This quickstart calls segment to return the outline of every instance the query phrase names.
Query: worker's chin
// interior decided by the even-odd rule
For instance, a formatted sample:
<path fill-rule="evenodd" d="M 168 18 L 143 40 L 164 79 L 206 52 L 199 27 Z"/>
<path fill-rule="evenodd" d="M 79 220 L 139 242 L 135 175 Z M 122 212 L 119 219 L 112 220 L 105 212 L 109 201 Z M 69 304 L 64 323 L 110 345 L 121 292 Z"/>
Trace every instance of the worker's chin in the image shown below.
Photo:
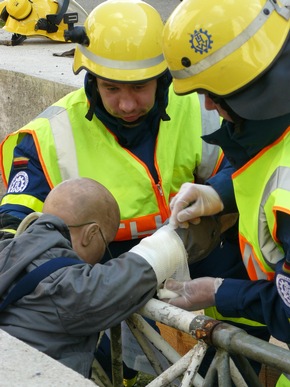
<path fill-rule="evenodd" d="M 146 115 L 142 115 L 144 116 L 141 116 L 137 119 L 133 121 L 127 121 L 120 118 L 118 119 L 121 123 L 124 126 L 133 127 L 138 125 L 145 119 Z"/>

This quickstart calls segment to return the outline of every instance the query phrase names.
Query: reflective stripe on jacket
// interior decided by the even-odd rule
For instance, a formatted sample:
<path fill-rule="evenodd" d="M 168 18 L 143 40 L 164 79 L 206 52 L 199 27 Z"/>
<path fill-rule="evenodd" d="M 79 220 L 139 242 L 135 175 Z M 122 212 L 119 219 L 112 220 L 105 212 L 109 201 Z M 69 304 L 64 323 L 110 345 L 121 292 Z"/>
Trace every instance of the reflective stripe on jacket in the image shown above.
<path fill-rule="evenodd" d="M 25 132 L 33 136 L 41 165 L 49 185 L 52 188 L 63 180 L 79 176 L 85 176 L 97 180 L 107 187 L 117 199 L 121 213 L 121 224 L 116 240 L 125 240 L 143 237 L 152 233 L 161 226 L 169 216 L 168 204 L 171 196 L 177 193 L 182 183 L 194 181 L 197 175 L 199 180 L 204 180 L 213 174 L 221 161 L 221 153 L 219 148 L 201 141 L 201 135 L 212 132 L 219 127 L 219 118 L 216 112 L 206 112 L 204 108 L 203 97 L 196 94 L 183 97 L 176 96 L 171 88 L 169 98 L 170 102 L 167 111 L 171 118 L 169 122 L 161 121 L 155 149 L 155 165 L 159 178 L 158 184 L 154 181 L 146 165 L 129 151 L 120 145 L 113 134 L 94 116 L 91 122 L 83 118 L 88 108 L 86 95 L 83 88 L 71 93 L 47 109 L 26 126 L 8 136 L 1 144 L 3 180 L 7 183 L 13 159 L 13 150 Z"/>
<path fill-rule="evenodd" d="M 277 228 L 276 215 L 277 211 L 290 213 L 290 156 L 289 152 L 290 142 L 290 128 L 289 128 L 279 139 L 256 155 L 253 159 L 240 169 L 233 175 L 233 179 L 236 199 L 240 215 L 239 220 L 239 235 L 241 250 L 244 262 L 250 277 L 252 280 L 263 279 L 273 280 L 275 267 L 276 263 L 283 259 L 285 255 L 276 235 Z"/>

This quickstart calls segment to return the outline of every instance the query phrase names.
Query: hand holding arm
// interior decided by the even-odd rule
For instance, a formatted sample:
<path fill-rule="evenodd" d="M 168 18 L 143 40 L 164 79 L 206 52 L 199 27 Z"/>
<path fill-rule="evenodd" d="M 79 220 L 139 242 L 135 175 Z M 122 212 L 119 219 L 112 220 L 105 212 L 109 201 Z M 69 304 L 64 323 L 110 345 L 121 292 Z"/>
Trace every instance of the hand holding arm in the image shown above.
<path fill-rule="evenodd" d="M 164 301 L 181 308 L 186 310 L 193 311 L 202 309 L 216 305 L 215 304 L 215 294 L 218 288 L 221 284 L 223 280 L 221 278 L 203 277 L 188 281 L 182 282 L 171 279 L 166 280 L 164 284 L 164 288 L 159 290 L 158 297 Z"/>
<path fill-rule="evenodd" d="M 172 199 L 170 206 L 172 213 L 170 219 L 170 224 L 175 228 L 177 227 L 188 228 L 188 222 L 195 224 L 199 224 L 201 216 L 213 215 L 222 211 L 224 207 L 222 202 L 218 194 L 211 186 L 207 185 L 184 183 L 176 196 Z"/>
<path fill-rule="evenodd" d="M 191 223 L 187 229 L 178 228 L 174 230 L 170 225 L 165 225 L 149 237 L 142 239 L 139 244 L 133 247 L 130 251 L 143 257 L 152 267 L 156 273 L 158 284 L 161 284 L 166 279 L 171 277 L 177 270 L 181 273 L 188 272 L 188 263 L 198 262 L 207 256 L 217 245 L 220 241 L 220 231 L 221 227 L 219 219 L 214 217 L 203 217 L 201 221 L 198 225 L 192 225 Z M 184 279 L 190 275 L 181 277 Z"/>

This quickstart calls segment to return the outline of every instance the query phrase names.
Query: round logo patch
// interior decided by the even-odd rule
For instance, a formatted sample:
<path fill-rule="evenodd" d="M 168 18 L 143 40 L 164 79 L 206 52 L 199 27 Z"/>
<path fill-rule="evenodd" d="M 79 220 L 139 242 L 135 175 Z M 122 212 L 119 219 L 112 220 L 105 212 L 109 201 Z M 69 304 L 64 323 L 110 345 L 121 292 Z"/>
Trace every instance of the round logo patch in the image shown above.
<path fill-rule="evenodd" d="M 290 307 L 290 278 L 284 275 L 280 274 L 278 274 L 276 278 L 276 283 L 278 291 L 279 294 L 285 304 L 289 307 Z"/>
<path fill-rule="evenodd" d="M 25 172 L 21 171 L 16 174 L 12 180 L 8 188 L 8 193 L 16 193 L 23 192 L 27 186 L 29 181 L 28 174 Z"/>
<path fill-rule="evenodd" d="M 190 45 L 191 43 L 191 48 L 195 50 L 196 53 L 200 53 L 201 55 L 205 53 L 209 53 L 207 52 L 212 49 L 212 44 L 213 42 L 211 38 L 212 36 L 206 30 L 198 29 L 200 30 L 195 30 L 193 34 L 191 34 Z"/>

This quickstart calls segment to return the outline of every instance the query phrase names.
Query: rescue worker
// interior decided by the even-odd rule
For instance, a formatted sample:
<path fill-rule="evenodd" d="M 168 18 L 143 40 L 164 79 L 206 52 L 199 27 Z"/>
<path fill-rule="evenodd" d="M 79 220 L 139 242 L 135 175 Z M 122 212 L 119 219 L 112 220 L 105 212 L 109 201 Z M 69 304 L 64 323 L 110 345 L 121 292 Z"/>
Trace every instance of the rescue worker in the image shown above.
<path fill-rule="evenodd" d="M 0 303 L 0 328 L 88 378 L 90 373 L 99 332 L 105 329 L 116 325 L 143 306 L 155 294 L 157 287 L 181 265 L 187 265 L 187 254 L 180 235 L 168 226 L 164 226 L 153 235 L 144 239 L 130 251 L 106 264 L 98 264 L 108 244 L 114 237 L 118 229 L 120 220 L 117 202 L 109 191 L 95 180 L 87 178 L 77 178 L 64 181 L 50 191 L 43 206 L 43 214 L 23 232 L 14 238 L 0 242 L 0 300 L 7 303 L 4 308 Z M 10 303 L 6 301 L 16 289 L 20 295 Z M 31 290 L 24 281 L 34 282 L 36 274 L 39 279 Z M 44 276 L 42 270 L 47 271 Z"/>
<path fill-rule="evenodd" d="M 197 92 L 205 94 L 205 105 L 208 110 L 216 109 L 225 120 L 219 130 L 202 138 L 207 142 L 221 146 L 234 171 L 231 178 L 218 174 L 209 180 L 209 186 L 185 184 L 172 202 L 172 225 L 190 221 L 197 222 L 203 216 L 227 211 L 235 199 L 239 215 L 239 237 L 241 253 L 251 281 L 206 277 L 183 283 L 169 281 L 165 288 L 177 291 L 178 297 L 168 301 L 173 304 L 190 310 L 215 305 L 218 311 L 224 315 L 249 318 L 266 324 L 274 338 L 290 344 L 290 231 L 290 162 L 289 158 L 290 150 L 289 130 L 290 124 L 290 93 L 289 84 L 290 42 L 289 37 L 290 1 L 247 0 L 221 1 L 184 0 L 169 17 L 164 30 L 163 44 L 165 57 L 172 75 L 175 93 L 182 95 Z M 290 386 L 290 376 L 282 375 L 276 385 Z M 229 187 L 226 191 L 220 187 Z"/>
<path fill-rule="evenodd" d="M 170 216 L 169 202 L 184 182 L 204 182 L 225 164 L 220 148 L 202 141 L 201 136 L 213 132 L 220 124 L 220 118 L 216 111 L 208 112 L 204 107 L 204 96 L 195 93 L 181 99 L 175 95 L 171 86 L 171 77 L 163 57 L 161 43 L 163 24 L 160 16 L 154 8 L 141 1 L 108 0 L 100 4 L 89 14 L 84 27 L 72 28 L 66 32 L 66 39 L 78 42 L 75 52 L 73 70 L 76 75 L 83 69 L 87 71 L 84 87 L 69 94 L 48 108 L 35 119 L 19 130 L 9 135 L 1 144 L 2 175 L 7 191 L 1 202 L 0 211 L 3 237 L 13 236 L 13 230 L 26 215 L 33 211 L 41 211 L 44 199 L 52 188 L 67 178 L 82 176 L 93 178 L 107 187 L 117 200 L 122 215 L 118 232 L 110 247 L 113 257 L 129 250 L 143 238 L 155 232 Z M 191 279 L 204 273 L 235 278 L 249 278 L 241 261 L 239 249 L 231 234 L 221 236 L 221 244 L 205 259 L 190 266 Z M 243 320 L 243 327 L 262 338 L 268 339 L 269 335 L 263 326 L 257 327 L 255 322 Z M 134 379 L 137 373 L 125 368 L 124 373 L 125 379 Z M 106 253 L 102 263 L 111 258 Z M 102 366 L 107 363 L 107 350 Z M 213 308 L 213 316 L 217 317 Z"/>

